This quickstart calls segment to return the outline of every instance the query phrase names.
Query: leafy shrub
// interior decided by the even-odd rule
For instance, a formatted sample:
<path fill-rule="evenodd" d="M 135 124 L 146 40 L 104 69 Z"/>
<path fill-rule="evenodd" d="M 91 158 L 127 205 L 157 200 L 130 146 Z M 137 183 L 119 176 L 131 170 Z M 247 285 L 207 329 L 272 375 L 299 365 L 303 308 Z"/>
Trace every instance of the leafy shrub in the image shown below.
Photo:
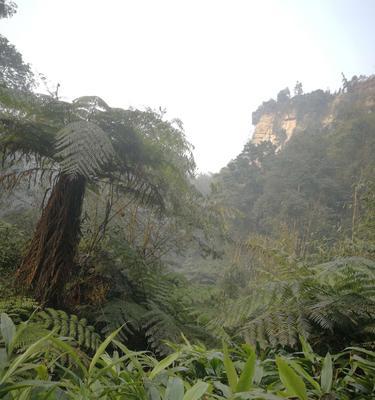
<path fill-rule="evenodd" d="M 223 327 L 233 339 L 237 337 L 258 345 L 263 348 L 280 346 L 288 348 L 297 348 L 299 334 L 308 337 L 323 353 L 328 349 L 336 351 L 342 346 L 374 341 L 375 298 L 374 294 L 375 280 L 375 262 L 361 257 L 346 257 L 313 267 L 308 268 L 298 265 L 282 266 L 276 271 L 258 271 L 258 277 L 250 281 L 247 286 L 237 298 L 228 300 L 225 306 L 218 310 L 217 314 L 210 324 L 214 328 Z"/>
<path fill-rule="evenodd" d="M 175 346 L 175 352 L 159 361 L 144 352 L 133 352 L 114 339 L 119 330 L 111 334 L 99 347 L 94 355 L 90 357 L 74 348 L 66 337 L 58 337 L 52 332 L 46 332 L 24 348 L 19 349 L 15 344 L 28 328 L 27 322 L 15 326 L 7 314 L 2 314 L 0 329 L 2 340 L 0 347 L 0 397 L 8 400 L 23 399 L 99 399 L 118 400 L 122 399 L 145 400 L 204 400 L 235 399 L 279 400 L 287 397 L 302 400 L 334 399 L 347 400 L 374 399 L 375 363 L 375 353 L 362 348 L 349 348 L 335 355 L 327 354 L 323 357 L 314 353 L 308 343 L 301 337 L 302 352 L 293 354 L 273 354 L 269 351 L 258 356 L 250 345 L 229 349 L 224 345 L 223 350 L 208 350 L 200 345 L 192 345 L 186 340 L 184 345 Z M 69 369 L 62 363 L 62 357 L 69 354 Z M 108 347 L 111 343 L 118 349 L 110 353 Z"/>

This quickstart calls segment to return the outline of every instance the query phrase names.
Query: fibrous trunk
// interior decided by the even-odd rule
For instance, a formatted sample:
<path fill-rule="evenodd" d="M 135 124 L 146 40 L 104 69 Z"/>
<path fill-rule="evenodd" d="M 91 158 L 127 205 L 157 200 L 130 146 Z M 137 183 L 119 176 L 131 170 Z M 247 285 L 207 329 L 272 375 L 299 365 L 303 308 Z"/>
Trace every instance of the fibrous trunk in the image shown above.
<path fill-rule="evenodd" d="M 21 286 L 32 291 L 36 299 L 43 304 L 56 307 L 64 305 L 64 286 L 71 276 L 74 268 L 74 260 L 80 236 L 80 218 L 85 188 L 85 178 L 80 176 L 76 177 L 61 174 L 53 189 L 47 204 L 43 210 L 41 217 L 37 225 L 30 247 L 17 272 L 17 277 Z"/>

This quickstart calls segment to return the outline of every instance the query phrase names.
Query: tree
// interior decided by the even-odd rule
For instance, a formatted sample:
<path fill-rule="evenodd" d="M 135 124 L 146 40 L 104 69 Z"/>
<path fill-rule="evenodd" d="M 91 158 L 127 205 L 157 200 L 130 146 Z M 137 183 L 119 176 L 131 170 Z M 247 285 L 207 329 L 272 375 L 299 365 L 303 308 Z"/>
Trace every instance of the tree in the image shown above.
<path fill-rule="evenodd" d="M 303 94 L 303 90 L 302 83 L 298 81 L 297 81 L 295 86 L 294 89 L 294 94 L 295 96 L 299 96 Z"/>
<path fill-rule="evenodd" d="M 16 4 L 12 1 L 4 0 L 0 0 L 0 19 L 3 18 L 7 18 L 11 17 L 15 13 L 17 8 Z"/>
<path fill-rule="evenodd" d="M 30 65 L 24 62 L 22 56 L 8 40 L 4 36 L 0 35 L 0 85 L 4 85 L 8 87 L 28 90 L 32 88 L 34 84 L 34 80 Z M 0 0 L 0 19 L 11 17 L 16 11 L 16 5 L 13 1 Z"/>
<path fill-rule="evenodd" d="M 342 77 L 342 91 L 345 92 L 350 92 L 351 90 L 350 83 L 346 77 L 343 72 L 341 73 Z"/>
<path fill-rule="evenodd" d="M 0 35 L 0 84 L 17 89 L 29 90 L 33 87 L 34 83 L 33 75 L 29 64 L 24 63 L 22 56 L 8 40 L 4 36 Z"/>
<path fill-rule="evenodd" d="M 286 88 L 280 91 L 277 96 L 277 102 L 282 103 L 287 102 L 290 98 L 290 91 L 288 87 L 286 87 Z"/>
<path fill-rule="evenodd" d="M 12 185 L 25 175 L 40 180 L 47 176 L 54 182 L 50 196 L 38 223 L 28 251 L 16 275 L 21 285 L 32 289 L 37 300 L 48 305 L 59 306 L 64 305 L 64 288 L 75 270 L 75 257 L 80 235 L 80 219 L 83 201 L 87 188 L 93 185 L 100 186 L 102 182 L 109 182 L 114 185 L 116 193 L 130 193 L 144 204 L 154 204 L 162 210 L 166 203 L 176 205 L 179 198 L 169 196 L 169 185 L 179 184 L 180 188 L 188 188 L 187 176 L 192 173 L 195 166 L 189 146 L 181 130 L 172 126 L 150 111 L 144 113 L 111 108 L 99 97 L 82 97 L 71 103 L 62 102 L 47 96 L 40 96 L 2 88 L 0 92 L 0 145 L 3 161 L 26 159 L 28 163 L 28 170 L 6 172 L 0 178 L 3 184 Z"/>

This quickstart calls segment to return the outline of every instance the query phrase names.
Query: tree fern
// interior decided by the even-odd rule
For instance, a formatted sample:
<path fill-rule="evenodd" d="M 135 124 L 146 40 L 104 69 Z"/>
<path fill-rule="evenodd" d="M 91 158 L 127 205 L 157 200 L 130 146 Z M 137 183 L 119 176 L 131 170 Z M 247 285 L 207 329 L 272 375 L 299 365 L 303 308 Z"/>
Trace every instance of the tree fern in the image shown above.
<path fill-rule="evenodd" d="M 122 297 L 117 297 L 109 300 L 95 316 L 97 327 L 105 334 L 122 326 L 119 337 L 131 347 L 145 346 L 158 355 L 164 355 L 169 352 L 169 348 L 164 342 L 169 341 L 177 342 L 181 340 L 181 333 L 193 337 L 200 337 L 207 336 L 207 330 L 203 335 L 203 329 L 198 322 L 198 318 L 186 304 L 186 295 L 173 274 L 153 273 L 149 271 L 144 274 L 144 280 L 128 277 L 129 291 Z"/>
<path fill-rule="evenodd" d="M 375 307 L 375 276 L 374 263 L 370 260 L 355 258 L 338 260 L 312 268 L 309 274 L 295 272 L 295 280 L 277 281 L 266 283 L 255 283 L 249 286 L 249 293 L 233 300 L 229 300 L 223 310 L 218 310 L 218 316 L 210 322 L 209 327 L 214 328 L 221 326 L 235 336 L 257 343 L 262 347 L 282 345 L 281 346 L 293 347 L 297 346 L 299 334 L 310 338 L 316 343 L 323 343 L 334 346 L 331 338 L 335 340 L 339 337 L 348 344 L 361 338 L 374 339 L 371 335 L 374 331 Z"/>

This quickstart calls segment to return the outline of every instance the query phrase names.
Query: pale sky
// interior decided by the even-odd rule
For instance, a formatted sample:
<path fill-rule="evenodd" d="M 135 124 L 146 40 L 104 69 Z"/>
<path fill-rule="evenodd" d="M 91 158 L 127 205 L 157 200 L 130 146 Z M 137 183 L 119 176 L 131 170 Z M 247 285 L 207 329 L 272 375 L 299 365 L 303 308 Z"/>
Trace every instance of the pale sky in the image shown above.
<path fill-rule="evenodd" d="M 53 87 L 58 81 L 61 85 L 60 94 L 66 100 L 85 95 L 98 95 L 113 107 L 166 108 L 168 118 L 179 118 L 183 121 L 188 139 L 195 147 L 195 158 L 200 171 L 216 172 L 238 154 L 252 133 L 251 114 L 262 102 L 276 96 L 278 91 L 288 86 L 292 90 L 297 80 L 302 81 L 305 91 L 330 88 L 334 92 L 341 84 L 341 71 L 349 78 L 354 75 L 375 73 L 375 0 L 131 0 L 15 0 L 18 5 L 18 13 L 10 20 L 1 20 L 1 33 L 9 39 L 38 72 L 45 74 Z"/>

